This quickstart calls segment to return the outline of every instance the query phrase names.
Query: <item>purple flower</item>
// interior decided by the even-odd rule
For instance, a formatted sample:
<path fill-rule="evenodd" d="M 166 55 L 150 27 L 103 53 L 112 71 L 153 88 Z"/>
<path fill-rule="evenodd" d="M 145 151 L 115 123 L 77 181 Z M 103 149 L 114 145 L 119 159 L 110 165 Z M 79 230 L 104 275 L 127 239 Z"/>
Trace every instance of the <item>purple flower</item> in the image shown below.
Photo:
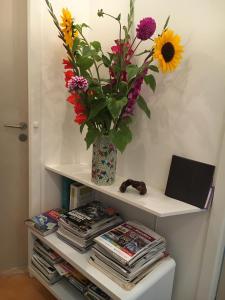
<path fill-rule="evenodd" d="M 142 19 L 136 29 L 137 34 L 137 38 L 141 40 L 146 40 L 151 38 L 151 37 L 154 33 L 156 29 L 156 23 L 154 19 L 150 17 L 149 17 Z"/>
<path fill-rule="evenodd" d="M 129 116 L 132 115 L 133 115 L 135 106 L 137 99 L 140 94 L 142 85 L 144 80 L 144 77 L 147 73 L 148 69 L 146 69 L 143 71 L 143 75 L 136 79 L 131 90 L 128 95 L 128 102 L 125 108 L 123 115 L 124 118 Z"/>
<path fill-rule="evenodd" d="M 87 91 L 88 87 L 88 81 L 82 76 L 73 76 L 68 82 L 68 84 L 69 92 L 78 91 L 76 90 L 81 90 L 85 92 Z"/>

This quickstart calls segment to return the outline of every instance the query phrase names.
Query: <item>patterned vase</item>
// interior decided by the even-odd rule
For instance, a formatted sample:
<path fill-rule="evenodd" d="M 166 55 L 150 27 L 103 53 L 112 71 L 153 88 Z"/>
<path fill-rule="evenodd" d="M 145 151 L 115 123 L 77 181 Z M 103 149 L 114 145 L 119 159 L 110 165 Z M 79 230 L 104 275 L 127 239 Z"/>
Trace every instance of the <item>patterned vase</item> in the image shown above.
<path fill-rule="evenodd" d="M 100 185 L 112 185 L 115 179 L 116 168 L 117 156 L 117 150 L 114 144 L 113 144 L 108 136 L 102 136 L 98 138 L 97 138 L 94 144 L 93 145 L 92 168 L 92 180 L 95 184 Z"/>

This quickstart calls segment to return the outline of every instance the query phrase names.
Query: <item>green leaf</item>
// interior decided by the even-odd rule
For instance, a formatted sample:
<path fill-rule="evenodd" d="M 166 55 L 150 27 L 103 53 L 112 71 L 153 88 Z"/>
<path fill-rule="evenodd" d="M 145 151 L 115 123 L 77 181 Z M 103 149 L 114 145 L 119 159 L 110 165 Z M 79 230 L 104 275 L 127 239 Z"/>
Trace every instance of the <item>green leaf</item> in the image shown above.
<path fill-rule="evenodd" d="M 101 50 L 101 46 L 100 42 L 96 41 L 94 41 L 90 43 L 93 48 L 98 52 Z"/>
<path fill-rule="evenodd" d="M 150 65 L 149 68 L 151 70 L 154 72 L 159 72 L 159 71 L 158 67 L 154 65 Z"/>
<path fill-rule="evenodd" d="M 120 93 L 122 93 L 125 97 L 127 95 L 128 89 L 128 84 L 126 82 L 122 81 L 119 83 L 119 88 L 118 86 Z"/>
<path fill-rule="evenodd" d="M 128 80 L 129 82 L 132 78 L 136 77 L 137 73 L 138 73 L 139 69 L 137 65 L 133 65 L 131 64 L 129 65 L 128 65 L 126 69 L 128 76 Z"/>
<path fill-rule="evenodd" d="M 102 55 L 102 59 L 103 63 L 106 67 L 110 67 L 111 63 L 110 59 L 106 56 L 104 55 Z"/>
<path fill-rule="evenodd" d="M 166 29 L 170 19 L 170 16 L 168 16 L 168 17 L 165 24 L 163 28 L 165 30 Z"/>
<path fill-rule="evenodd" d="M 123 108 L 127 103 L 128 99 L 125 97 L 121 99 L 109 98 L 107 102 L 107 106 L 113 118 L 113 119 L 117 119 L 119 116 Z"/>
<path fill-rule="evenodd" d="M 149 85 L 153 92 L 155 92 L 156 86 L 156 82 L 154 76 L 152 74 L 145 76 L 145 77 L 144 79 L 146 84 Z"/>
<path fill-rule="evenodd" d="M 90 28 L 90 26 L 85 23 L 82 23 L 81 26 L 81 28 Z"/>
<path fill-rule="evenodd" d="M 93 59 L 86 57 L 82 56 L 77 59 L 77 64 L 82 70 L 86 70 L 90 68 L 93 64 Z"/>
<path fill-rule="evenodd" d="M 91 143 L 92 145 L 99 134 L 99 131 L 94 127 L 88 127 L 88 131 L 86 135 L 85 140 L 87 145 L 87 149 L 89 149 L 89 148 L 91 145 Z"/>
<path fill-rule="evenodd" d="M 82 54 L 84 55 L 82 56 L 91 56 L 92 52 L 89 46 L 85 45 L 83 48 Z"/>
<path fill-rule="evenodd" d="M 137 100 L 137 103 L 139 107 L 143 110 L 149 119 L 150 119 L 151 114 L 150 109 L 149 109 L 147 104 L 143 97 L 141 96 L 139 96 Z"/>
<path fill-rule="evenodd" d="M 144 50 L 144 51 L 140 53 L 135 55 L 136 56 L 140 56 L 147 53 L 148 53 L 152 52 L 148 50 Z"/>
<path fill-rule="evenodd" d="M 116 20 L 119 21 L 121 20 L 121 13 L 117 16 Z"/>
<path fill-rule="evenodd" d="M 132 134 L 128 126 L 123 124 L 118 130 L 119 131 L 112 130 L 114 131 L 111 131 L 110 135 L 112 139 L 112 141 L 116 146 L 118 150 L 122 153 L 125 149 L 128 143 L 130 143 L 132 139 Z"/>
<path fill-rule="evenodd" d="M 97 116 L 99 112 L 105 108 L 107 104 L 105 100 L 106 99 L 99 99 L 101 100 L 92 101 L 91 106 L 89 117 L 89 121 L 90 120 Z"/>
<path fill-rule="evenodd" d="M 80 42 L 80 40 L 77 36 L 74 40 L 73 44 L 72 51 L 75 52 Z"/>
<path fill-rule="evenodd" d="M 84 127 L 86 124 L 84 123 L 83 122 L 80 126 L 80 133 L 82 134 Z"/>
<path fill-rule="evenodd" d="M 128 30 L 126 26 L 123 26 L 123 28 L 125 35 L 125 39 L 127 42 L 130 38 L 130 34 L 129 36 Z"/>

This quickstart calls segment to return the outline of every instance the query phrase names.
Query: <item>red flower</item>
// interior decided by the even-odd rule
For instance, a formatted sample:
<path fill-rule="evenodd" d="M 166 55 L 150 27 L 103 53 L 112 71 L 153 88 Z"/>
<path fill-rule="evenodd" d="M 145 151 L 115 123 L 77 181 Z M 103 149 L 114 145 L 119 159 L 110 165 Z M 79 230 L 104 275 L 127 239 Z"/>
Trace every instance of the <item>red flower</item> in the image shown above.
<path fill-rule="evenodd" d="M 68 89 L 68 83 L 71 78 L 75 75 L 73 71 L 69 70 L 65 72 L 64 71 L 65 77 L 65 79 L 66 85 L 65 85 Z"/>
<path fill-rule="evenodd" d="M 79 114 L 83 114 L 85 112 L 85 108 L 84 105 L 79 102 L 76 102 L 74 106 L 74 109 L 75 113 L 79 115 Z"/>
<path fill-rule="evenodd" d="M 73 69 L 73 65 L 71 64 L 69 60 L 63 59 L 64 69 Z"/>
<path fill-rule="evenodd" d="M 81 113 L 81 114 L 76 115 L 75 120 L 74 121 L 80 125 L 86 121 L 87 120 L 87 116 L 86 115 Z"/>
<path fill-rule="evenodd" d="M 73 105 L 75 105 L 77 102 L 78 100 L 79 102 L 80 98 L 79 94 L 75 93 L 71 94 L 67 99 L 67 101 Z"/>

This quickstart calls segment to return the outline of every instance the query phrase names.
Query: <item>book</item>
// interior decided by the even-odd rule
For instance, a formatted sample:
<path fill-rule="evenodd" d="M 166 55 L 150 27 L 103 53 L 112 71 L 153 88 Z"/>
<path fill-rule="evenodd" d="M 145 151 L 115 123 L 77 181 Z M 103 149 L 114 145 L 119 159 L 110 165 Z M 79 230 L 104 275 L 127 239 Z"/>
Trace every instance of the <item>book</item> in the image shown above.
<path fill-rule="evenodd" d="M 50 210 L 38 215 L 26 220 L 25 219 L 25 224 L 29 227 L 37 232 L 42 235 L 45 236 L 57 230 L 58 226 L 58 221 L 61 215 L 62 214 L 66 211 L 58 208 L 56 209 L 54 209 Z"/>
<path fill-rule="evenodd" d="M 85 205 L 92 201 L 93 201 L 94 193 L 93 189 L 90 188 L 82 184 L 75 182 L 70 185 L 70 210 L 77 208 L 83 205 Z"/>
<path fill-rule="evenodd" d="M 95 238 L 94 240 L 99 246 L 103 248 L 118 261 L 123 265 L 131 265 L 141 257 L 148 253 L 150 249 L 165 241 L 165 239 L 150 229 L 136 222 L 129 221 L 122 224 Z"/>
<path fill-rule="evenodd" d="M 169 173 L 166 187 L 165 194 L 170 197 L 198 207 L 204 209 L 206 204 L 208 195 L 213 182 L 213 177 L 215 169 L 215 166 L 185 158 L 173 155 Z"/>

